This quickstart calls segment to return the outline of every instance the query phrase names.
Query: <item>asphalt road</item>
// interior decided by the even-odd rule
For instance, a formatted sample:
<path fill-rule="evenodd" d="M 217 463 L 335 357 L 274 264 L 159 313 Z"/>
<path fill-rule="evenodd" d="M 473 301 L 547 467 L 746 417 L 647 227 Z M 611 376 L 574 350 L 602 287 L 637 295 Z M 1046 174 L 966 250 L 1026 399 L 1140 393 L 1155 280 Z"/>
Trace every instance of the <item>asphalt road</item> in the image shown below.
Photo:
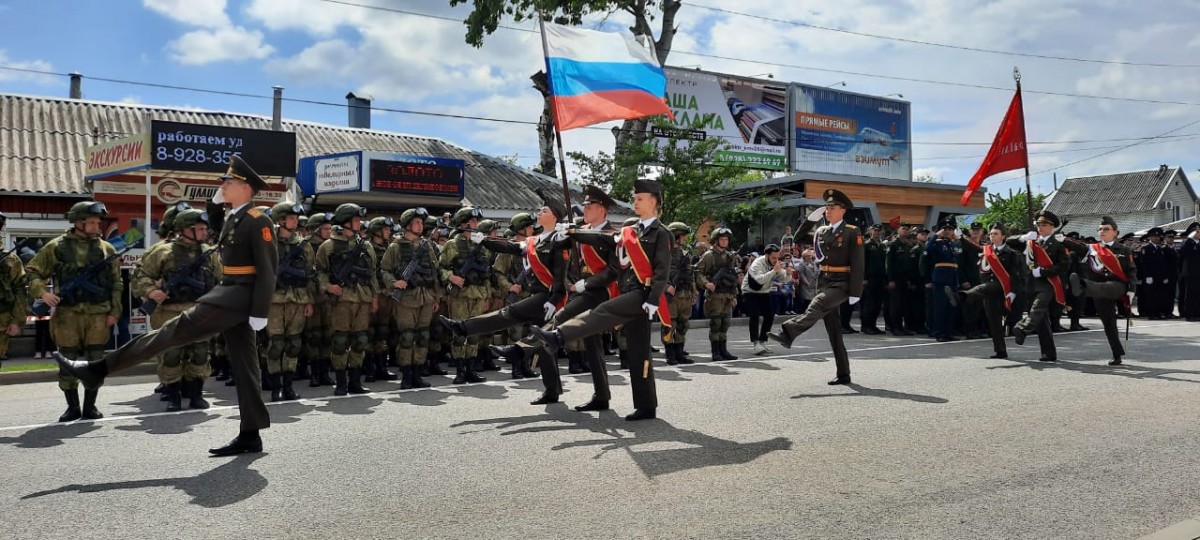
<path fill-rule="evenodd" d="M 1107 350 L 1099 331 L 1059 334 L 1060 362 L 1038 363 L 1035 338 L 1024 347 L 1010 346 L 1010 360 L 988 360 L 990 341 L 940 344 L 911 338 L 848 336 L 855 385 L 835 388 L 824 384 L 834 373 L 824 334 L 819 328 L 802 338 L 791 354 L 749 359 L 745 328 L 734 328 L 730 343 L 743 360 L 656 369 L 661 419 L 628 424 L 622 418 L 631 408 L 626 377 L 613 369 L 613 412 L 582 414 L 569 409 L 591 395 L 588 376 L 566 376 L 565 404 L 537 407 L 527 404 L 540 393 L 540 381 L 508 381 L 506 372 L 478 385 L 397 392 L 395 383 L 375 383 L 376 394 L 268 405 L 276 425 L 264 433 L 266 454 L 211 460 L 204 451 L 235 435 L 237 411 L 230 388 L 215 387 L 214 409 L 163 414 L 150 377 L 113 378 L 100 395 L 104 421 L 55 425 L 62 397 L 52 382 L 0 387 L 0 538 L 255 538 L 749 538 L 998 538 L 1136 538 L 1200 515 L 1200 469 L 1195 448 L 1200 437 L 1200 324 L 1178 322 L 1137 322 L 1125 367 L 1109 367 Z M 703 329 L 687 348 L 706 357 Z"/>

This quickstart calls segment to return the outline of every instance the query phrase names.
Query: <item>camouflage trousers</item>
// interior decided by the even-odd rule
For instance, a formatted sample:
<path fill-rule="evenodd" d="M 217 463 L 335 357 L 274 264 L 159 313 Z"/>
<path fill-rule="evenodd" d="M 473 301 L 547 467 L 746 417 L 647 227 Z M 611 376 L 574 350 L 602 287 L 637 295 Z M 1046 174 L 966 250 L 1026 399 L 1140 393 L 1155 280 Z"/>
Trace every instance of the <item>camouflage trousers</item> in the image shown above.
<path fill-rule="evenodd" d="M 7 332 L 7 329 L 10 324 L 15 324 L 19 327 L 23 327 L 26 322 L 22 319 L 18 320 L 11 317 L 10 313 L 5 312 L 4 314 L 0 315 L 0 356 L 7 355 L 9 347 L 10 337 Z"/>
<path fill-rule="evenodd" d="M 398 330 L 397 334 L 396 357 L 400 367 L 418 366 L 423 364 L 429 349 L 431 337 L 431 328 L 434 312 L 435 303 L 423 303 L 418 300 L 410 303 L 406 298 L 398 302 L 391 302 L 393 319 Z"/>
<path fill-rule="evenodd" d="M 703 313 L 709 320 L 709 341 L 721 341 L 726 339 L 726 335 L 731 323 L 733 305 L 737 297 L 731 293 L 711 293 L 704 298 Z"/>
<path fill-rule="evenodd" d="M 211 366 L 209 360 L 210 344 L 208 340 L 198 342 L 171 349 L 164 353 L 158 358 L 157 373 L 160 381 L 164 384 L 171 384 L 179 382 L 184 379 L 191 380 L 206 380 L 211 374 Z M 162 304 L 149 316 L 149 322 L 152 329 L 157 329 L 167 322 L 193 306 L 192 302 Z"/>
<path fill-rule="evenodd" d="M 396 342 L 393 321 L 393 307 L 396 303 L 390 295 L 379 295 L 377 298 L 379 310 L 371 316 L 368 352 L 383 355 L 394 349 Z"/>
<path fill-rule="evenodd" d="M 89 313 L 77 306 L 57 307 L 50 321 L 51 335 L 60 352 L 69 359 L 94 361 L 103 358 L 105 346 L 113 334 L 106 324 L 107 313 Z M 60 372 L 58 376 L 60 390 L 76 390 L 80 382 L 73 376 Z"/>
<path fill-rule="evenodd" d="M 673 326 L 669 327 L 663 325 L 661 329 L 662 342 L 665 344 L 677 344 L 682 345 L 685 343 L 689 322 L 695 300 L 695 296 L 680 296 L 678 295 L 669 300 L 669 309 L 671 321 Z"/>
<path fill-rule="evenodd" d="M 332 331 L 331 352 L 332 368 L 338 371 L 348 369 L 358 369 L 362 367 L 363 360 L 369 341 L 371 315 L 371 302 L 358 302 L 340 301 L 332 306 L 330 313 L 330 327 Z"/>
<path fill-rule="evenodd" d="M 299 356 L 303 347 L 303 337 L 306 321 L 304 314 L 305 304 L 289 302 L 285 303 L 272 303 L 269 311 L 267 331 L 268 343 L 266 358 L 266 367 L 269 374 L 291 373 L 296 371 Z"/>
<path fill-rule="evenodd" d="M 305 357 L 311 366 L 316 360 L 331 358 L 332 332 L 330 325 L 330 319 L 331 305 L 324 302 L 314 302 L 313 307 L 313 314 L 306 319 L 303 333 L 303 346 L 300 354 Z"/>
<path fill-rule="evenodd" d="M 465 320 L 483 314 L 488 302 L 488 298 L 472 298 L 459 296 L 449 298 L 447 302 L 449 311 L 448 317 L 459 320 Z M 465 360 L 474 358 L 478 354 L 479 336 L 453 336 L 451 343 L 451 354 L 453 358 Z"/>

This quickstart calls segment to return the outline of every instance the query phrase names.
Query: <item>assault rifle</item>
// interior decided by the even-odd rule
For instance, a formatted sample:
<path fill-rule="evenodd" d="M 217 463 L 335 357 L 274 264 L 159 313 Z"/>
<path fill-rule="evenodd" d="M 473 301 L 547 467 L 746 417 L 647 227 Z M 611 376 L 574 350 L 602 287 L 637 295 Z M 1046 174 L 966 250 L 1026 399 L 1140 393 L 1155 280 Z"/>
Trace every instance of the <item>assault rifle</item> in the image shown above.
<path fill-rule="evenodd" d="M 433 269 L 423 269 L 420 263 L 428 251 L 429 241 L 423 241 L 420 245 L 413 253 L 412 258 L 401 273 L 399 279 L 409 283 L 413 275 L 417 273 L 420 268 L 421 274 L 430 273 Z M 407 289 L 393 288 L 392 296 L 394 300 L 400 301 Z"/>
<path fill-rule="evenodd" d="M 13 253 L 17 252 L 21 249 L 34 238 L 28 237 L 16 243 L 12 249 L 6 251 L 0 255 L 0 261 L 6 260 L 9 255 Z"/>
<path fill-rule="evenodd" d="M 291 264 L 294 259 L 302 253 L 306 242 L 302 240 L 295 246 L 291 248 L 280 263 L 277 272 L 277 279 L 285 276 L 303 279 L 309 279 L 309 273 L 305 270 L 293 267 Z"/>
<path fill-rule="evenodd" d="M 160 290 L 169 293 L 181 285 L 185 285 L 201 291 L 206 287 L 204 283 L 192 277 L 195 273 L 212 255 L 212 251 L 204 252 L 202 245 L 200 254 L 186 265 L 176 271 Z M 142 303 L 139 309 L 148 316 L 158 307 L 159 303 L 151 298 L 146 298 Z"/>
<path fill-rule="evenodd" d="M 723 267 L 714 274 L 711 281 L 717 286 L 723 288 L 736 288 L 737 284 L 737 273 L 730 267 Z"/>
<path fill-rule="evenodd" d="M 57 288 L 55 293 L 60 299 L 73 294 L 80 289 L 95 295 L 105 294 L 105 290 L 95 283 L 96 277 L 115 259 L 135 248 L 131 245 L 122 250 L 106 257 L 102 260 L 91 264 L 86 267 L 73 279 Z M 33 301 L 30 311 L 35 317 L 44 317 L 50 314 L 51 307 L 38 297 Z"/>
<path fill-rule="evenodd" d="M 483 243 L 479 243 L 474 246 L 468 254 L 455 274 L 465 279 L 472 273 L 486 273 L 490 268 L 482 258 Z M 460 288 L 452 283 L 447 285 L 447 290 L 452 294 L 456 294 Z M 461 229 L 467 232 L 477 232 L 471 229 Z"/>
<path fill-rule="evenodd" d="M 342 286 L 346 283 L 348 278 L 361 254 L 364 241 L 356 235 L 354 239 L 354 247 L 348 251 L 345 258 L 342 263 L 331 276 L 330 282 L 335 285 Z M 338 297 L 334 295 L 329 295 L 335 297 L 335 302 Z"/>

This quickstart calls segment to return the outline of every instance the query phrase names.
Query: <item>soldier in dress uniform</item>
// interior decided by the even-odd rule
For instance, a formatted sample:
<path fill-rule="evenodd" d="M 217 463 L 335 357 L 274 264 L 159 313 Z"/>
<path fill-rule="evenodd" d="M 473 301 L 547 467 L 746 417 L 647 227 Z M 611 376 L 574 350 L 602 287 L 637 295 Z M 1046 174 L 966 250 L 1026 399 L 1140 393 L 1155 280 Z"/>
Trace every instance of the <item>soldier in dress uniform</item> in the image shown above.
<path fill-rule="evenodd" d="M 958 240 L 961 236 L 954 217 L 949 215 L 938 224 L 938 232 L 927 240 L 925 252 L 931 267 L 930 281 L 935 292 L 932 296 L 932 317 L 930 321 L 931 334 L 939 342 L 955 341 L 955 308 L 958 302 L 955 293 L 959 287 L 958 272 L 958 262 L 961 251 Z"/>
<path fill-rule="evenodd" d="M 732 231 L 724 227 L 719 227 L 711 233 L 712 249 L 702 256 L 696 266 L 699 286 L 708 290 L 703 306 L 704 314 L 709 319 L 709 338 L 711 345 L 711 354 L 714 361 L 738 359 L 729 352 L 727 345 L 727 335 L 733 308 L 737 298 L 739 261 L 738 255 L 728 249 L 732 236 Z"/>
<path fill-rule="evenodd" d="M 393 381 L 399 378 L 396 374 L 387 370 L 391 350 L 395 349 L 395 340 L 392 334 L 393 311 L 390 307 L 390 290 L 385 284 L 381 271 L 383 258 L 392 241 L 395 222 L 391 217 L 381 216 L 369 220 L 367 227 L 369 241 L 376 258 L 376 278 L 380 285 L 379 294 L 376 299 L 379 308 L 372 316 L 370 322 L 370 339 L 364 359 L 363 371 L 367 382 L 381 381 Z"/>
<path fill-rule="evenodd" d="M 532 333 L 550 356 L 567 341 L 592 337 L 620 324 L 626 338 L 631 366 L 630 376 L 635 410 L 625 420 L 634 421 L 656 418 L 657 403 L 650 352 L 650 322 L 656 314 L 663 319 L 663 324 L 670 324 L 668 307 L 665 292 L 669 285 L 671 234 L 657 218 L 662 205 L 661 183 L 639 179 L 634 182 L 634 210 L 640 221 L 635 226 L 622 228 L 619 240 L 607 233 L 571 232 L 577 241 L 591 245 L 614 246 L 618 252 L 617 259 L 622 266 L 618 295 L 550 330 L 534 328 Z M 603 410 L 608 408 L 608 401 L 599 402 L 599 396 L 593 396 L 592 402 L 576 410 Z"/>
<path fill-rule="evenodd" d="M 1180 315 L 1190 322 L 1200 321 L 1200 222 L 1192 222 L 1184 232 L 1185 239 L 1180 251 L 1180 278 L 1181 282 L 1180 307 Z"/>
<path fill-rule="evenodd" d="M 14 248 L 0 261 L 0 357 L 7 356 L 10 337 L 19 336 L 24 326 L 26 310 L 29 302 L 26 287 L 26 275 L 24 267 L 17 253 L 18 249 Z M 7 219 L 6 214 L 0 213 L 0 232 L 4 229 Z"/>
<path fill-rule="evenodd" d="M 398 222 L 403 232 L 401 236 L 394 239 L 384 255 L 381 267 L 383 278 L 382 288 L 396 300 L 384 304 L 392 307 L 392 316 L 398 331 L 395 353 L 401 372 L 401 389 L 422 388 L 431 386 L 421 378 L 430 341 L 430 324 L 438 305 L 438 292 L 441 288 L 436 249 L 431 241 L 423 237 L 425 218 L 430 216 L 425 208 L 412 208 L 402 213 Z"/>
<path fill-rule="evenodd" d="M 439 260 L 440 274 L 443 281 L 448 283 L 447 314 L 452 319 L 463 320 L 483 314 L 490 294 L 488 282 L 490 269 L 486 264 L 487 255 L 481 242 L 472 241 L 472 233 L 477 232 L 478 223 L 483 217 L 482 212 L 472 207 L 462 207 L 452 217 L 453 224 L 458 230 L 458 234 L 444 245 Z M 451 356 L 456 368 L 456 375 L 452 382 L 458 384 L 483 382 L 487 380 L 477 374 L 474 360 L 478 354 L 478 336 L 451 335 Z"/>
<path fill-rule="evenodd" d="M 354 203 L 346 203 L 336 207 L 332 221 L 336 229 L 332 238 L 322 244 L 316 255 L 316 269 L 320 292 L 333 297 L 330 312 L 330 326 L 332 331 L 331 352 L 332 367 L 335 374 L 335 395 L 363 394 L 371 391 L 362 386 L 361 375 L 363 360 L 369 341 L 371 317 L 379 309 L 378 298 L 379 287 L 375 266 L 374 248 L 361 237 L 360 233 L 366 209 Z"/>
<path fill-rule="evenodd" d="M 959 305 L 968 305 L 974 301 L 982 301 L 995 353 L 989 358 L 998 359 L 1007 358 L 1004 321 L 1005 314 L 1017 296 L 1015 287 L 1016 281 L 1020 275 L 1022 258 L 1018 252 L 1006 246 L 1005 240 L 1006 236 L 1003 224 L 995 223 L 989 229 L 990 244 L 985 245 L 977 262 L 981 282 L 966 290 L 956 291 Z M 962 264 L 972 264 L 964 260 Z"/>
<path fill-rule="evenodd" d="M 1065 247 L 1053 234 L 1060 223 L 1059 218 L 1047 209 L 1036 214 L 1035 221 L 1036 230 L 1007 240 L 1009 247 L 1025 253 L 1026 264 L 1029 268 L 1028 289 L 1031 300 L 1029 311 L 1013 329 L 1016 343 L 1023 346 L 1027 334 L 1037 332 L 1041 351 L 1040 361 L 1054 362 L 1057 358 L 1049 314 L 1050 303 L 1067 304 L 1063 280 L 1069 273 L 1070 259 Z"/>
<path fill-rule="evenodd" d="M 227 201 L 234 209 L 225 217 L 219 241 L 223 277 L 211 291 L 200 298 L 195 306 L 157 329 L 135 338 L 119 349 L 104 356 L 102 360 L 89 362 L 69 360 L 58 354 L 54 355 L 61 370 L 77 377 L 90 387 L 98 387 L 108 374 L 128 368 L 175 347 L 206 339 L 216 333 L 222 333 L 225 337 L 235 378 L 241 382 L 237 387 L 241 425 L 239 435 L 226 446 L 210 450 L 213 455 L 223 456 L 262 451 L 262 442 L 259 431 L 270 426 L 270 418 L 259 390 L 260 383 L 254 332 L 266 327 L 276 276 L 277 255 L 272 222 L 267 215 L 251 207 L 250 202 L 255 194 L 267 188 L 267 184 L 237 155 L 230 157 L 230 167 L 214 200 L 219 204 Z"/>
<path fill-rule="evenodd" d="M 911 255 L 910 262 L 910 274 L 915 280 L 915 289 L 910 291 L 909 301 L 911 302 L 910 312 L 913 320 L 913 327 L 909 329 L 918 334 L 929 334 L 928 322 L 931 316 L 932 298 L 931 269 L 925 249 L 931 231 L 927 228 L 923 227 L 916 231 L 916 241 L 910 248 Z"/>
<path fill-rule="evenodd" d="M 1152 227 L 1142 239 L 1145 243 L 1138 252 L 1137 266 L 1143 270 L 1141 282 L 1138 291 L 1138 299 L 1139 315 L 1152 320 L 1159 320 L 1164 319 L 1165 311 L 1161 306 L 1159 289 L 1165 276 L 1165 258 L 1161 244 L 1163 230 L 1159 227 Z"/>
<path fill-rule="evenodd" d="M 329 296 L 318 290 L 318 280 L 315 272 L 311 272 L 309 289 L 313 305 L 312 315 L 306 319 L 304 333 L 304 346 L 302 350 L 301 364 L 307 356 L 310 374 L 309 387 L 331 386 L 335 384 L 329 372 L 332 367 L 331 353 L 332 333 L 329 320 L 332 303 Z M 322 244 L 331 238 L 333 213 L 329 212 L 316 212 L 307 219 L 309 235 L 305 240 L 314 254 L 311 260 L 315 264 L 315 254 Z"/>
<path fill-rule="evenodd" d="M 1121 343 L 1116 318 L 1119 312 L 1128 315 L 1136 281 L 1137 268 L 1134 263 L 1132 250 L 1115 242 L 1119 234 L 1118 225 L 1112 217 L 1103 216 L 1097 229 L 1099 241 L 1086 246 L 1085 270 L 1087 278 L 1082 280 L 1078 274 L 1070 274 L 1071 293 L 1075 296 L 1093 298 L 1113 355 L 1109 365 L 1120 365 L 1125 351 Z"/>
<path fill-rule="evenodd" d="M 1179 257 L 1175 247 L 1176 231 L 1172 229 L 1165 229 L 1163 233 L 1161 242 L 1159 246 L 1162 259 L 1162 274 L 1158 287 L 1158 300 L 1159 311 L 1162 319 L 1176 319 L 1175 310 L 1179 271 Z"/>
<path fill-rule="evenodd" d="M 865 276 L 860 327 L 863 333 L 869 335 L 877 335 L 885 333 L 877 327 L 877 323 L 887 292 L 887 278 L 886 263 L 888 247 L 882 240 L 882 224 L 877 223 L 870 226 L 869 233 L 870 237 L 864 241 Z"/>
<path fill-rule="evenodd" d="M 194 306 L 196 301 L 215 286 L 220 270 L 214 249 L 206 244 L 209 234 L 207 213 L 191 208 L 176 213 L 172 227 L 174 237 L 164 244 L 157 244 L 146 252 L 131 277 L 131 292 L 137 297 L 150 299 L 156 308 L 150 310 L 149 322 L 152 328 L 158 328 Z M 190 409 L 206 409 L 210 405 L 202 398 L 203 384 L 211 372 L 208 341 L 201 341 L 168 350 L 159 358 L 158 375 L 163 386 L 168 411 L 177 411 L 182 409 L 182 397 L 188 397 Z"/>
<path fill-rule="evenodd" d="M 300 354 L 303 348 L 303 336 L 307 319 L 313 315 L 312 280 L 312 271 L 315 255 L 312 245 L 299 235 L 296 229 L 304 206 L 282 201 L 271 208 L 271 217 L 276 225 L 277 251 L 279 257 L 276 284 L 270 310 L 268 329 L 267 371 L 272 380 L 271 402 L 299 399 L 293 387 Z"/>
<path fill-rule="evenodd" d="M 960 291 L 971 289 L 980 284 L 982 278 L 979 263 L 984 245 L 988 242 L 984 237 L 984 228 L 982 223 L 975 221 L 960 239 L 961 256 L 959 262 L 959 273 Z M 960 303 L 959 308 L 962 315 L 962 329 L 967 339 L 978 339 L 987 327 L 985 308 L 981 297 L 969 297 L 967 302 Z"/>
<path fill-rule="evenodd" d="M 889 295 L 890 329 L 893 336 L 913 336 L 912 330 L 914 322 L 911 313 L 910 295 L 918 280 L 909 273 L 912 267 L 911 260 L 911 228 L 908 224 L 901 224 L 898 230 L 897 238 L 888 245 L 886 259 L 887 290 Z"/>
<path fill-rule="evenodd" d="M 672 326 L 661 326 L 662 341 L 666 351 L 667 365 L 690 364 L 694 362 L 684 354 L 684 350 L 689 321 L 696 301 L 696 270 L 692 263 L 692 257 L 686 245 L 686 237 L 692 233 L 692 229 L 683 222 L 673 222 L 666 227 L 673 236 L 673 242 L 671 252 L 671 265 L 670 284 L 667 289 L 667 296 L 670 302 L 670 314 Z"/>
<path fill-rule="evenodd" d="M 26 268 L 30 278 L 30 296 L 55 309 L 50 322 L 51 334 L 62 356 L 84 362 L 101 359 L 113 326 L 120 316 L 123 285 L 120 273 L 120 262 L 113 258 L 116 252 L 112 245 L 101 239 L 101 222 L 108 213 L 103 203 L 85 201 L 74 204 L 66 216 L 72 227 L 42 247 Z M 67 402 L 67 409 L 58 420 L 64 422 L 83 418 L 96 419 L 103 417 L 95 405 L 100 383 L 93 379 L 77 379 L 68 371 L 59 370 L 59 385 Z M 67 294 L 63 290 L 90 267 L 100 267 L 95 273 L 95 279 Z M 81 409 L 77 390 L 80 380 L 85 384 L 84 404 Z M 49 286 L 52 281 L 54 292 Z"/>
<path fill-rule="evenodd" d="M 861 297 L 865 272 L 862 234 L 856 226 L 843 223 L 846 212 L 854 207 L 852 201 L 843 193 L 835 189 L 828 189 L 821 195 L 826 204 L 810 214 L 797 233 L 797 237 L 806 236 L 822 218 L 831 223 L 817 228 L 813 244 L 820 270 L 818 292 L 804 313 L 783 323 L 778 333 L 771 333 L 770 337 L 789 349 L 794 340 L 818 322 L 823 320 L 835 357 L 836 375 L 829 385 L 851 384 L 851 377 L 848 356 L 842 337 L 840 307 L 843 302 L 857 303 Z"/>

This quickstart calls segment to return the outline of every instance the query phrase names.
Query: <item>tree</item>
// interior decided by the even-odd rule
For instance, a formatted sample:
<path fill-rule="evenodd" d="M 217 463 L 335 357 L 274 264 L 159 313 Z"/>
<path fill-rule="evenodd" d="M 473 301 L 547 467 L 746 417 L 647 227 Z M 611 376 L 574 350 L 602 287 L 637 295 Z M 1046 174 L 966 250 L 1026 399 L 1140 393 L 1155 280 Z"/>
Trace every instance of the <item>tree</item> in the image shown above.
<path fill-rule="evenodd" d="M 942 177 L 936 175 L 930 172 L 925 172 L 915 175 L 913 178 L 913 182 L 924 183 L 942 183 L 943 180 Z"/>
<path fill-rule="evenodd" d="M 986 213 L 976 216 L 975 221 L 980 223 L 985 227 L 989 227 L 994 223 L 1001 223 L 1010 230 L 1014 228 L 1023 231 L 1029 230 L 1032 224 L 1028 223 L 1029 219 L 1027 213 L 1026 201 L 1027 195 L 1025 191 L 1019 191 L 1008 197 L 1003 196 L 997 193 L 987 193 L 987 205 L 988 210 Z M 1046 194 L 1036 194 L 1032 200 L 1034 209 L 1042 208 L 1045 204 Z"/>
<path fill-rule="evenodd" d="M 620 11 L 634 16 L 634 24 L 629 30 L 636 36 L 647 36 L 652 39 L 659 62 L 664 65 L 670 53 L 676 31 L 674 20 L 677 12 L 682 5 L 681 0 L 472 0 L 474 8 L 463 23 L 467 26 L 466 43 L 481 48 L 485 37 L 495 31 L 503 18 L 510 17 L 517 22 L 539 18 L 559 24 L 570 25 L 582 24 L 584 17 L 593 14 L 601 14 L 607 17 Z M 534 170 L 557 178 L 549 87 L 543 70 L 532 75 L 533 86 L 543 95 L 544 107 L 538 125 L 540 155 L 539 166 Z M 614 130 L 616 155 L 639 151 L 637 147 L 647 140 L 647 119 L 626 120 L 619 130 Z M 658 38 L 654 39 L 651 24 L 657 12 L 661 12 Z M 467 3 L 469 0 L 448 0 L 451 6 Z"/>

